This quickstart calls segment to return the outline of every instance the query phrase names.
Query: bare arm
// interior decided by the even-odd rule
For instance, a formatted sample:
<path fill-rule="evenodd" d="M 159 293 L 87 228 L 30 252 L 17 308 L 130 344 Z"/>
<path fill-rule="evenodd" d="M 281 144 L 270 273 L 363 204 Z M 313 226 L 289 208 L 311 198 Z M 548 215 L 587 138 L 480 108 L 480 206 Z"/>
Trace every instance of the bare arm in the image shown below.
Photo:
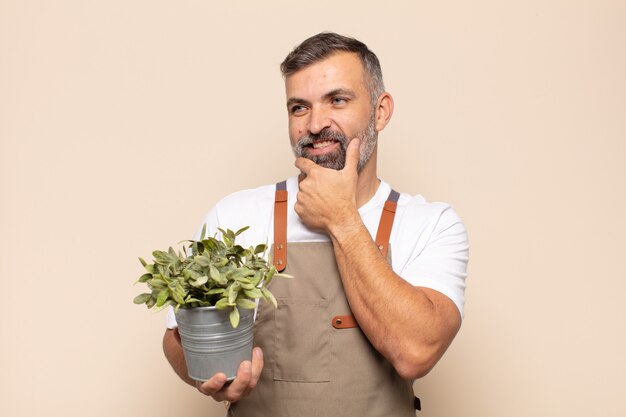
<path fill-rule="evenodd" d="M 195 381 L 189 377 L 178 329 L 167 329 L 163 338 L 163 349 L 166 357 L 173 369 L 180 378 L 188 384 L 195 387 L 204 394 L 212 397 L 217 401 L 227 401 L 234 402 L 248 395 L 254 388 L 258 382 L 263 366 L 263 354 L 260 348 L 256 347 L 253 350 L 252 361 L 243 361 L 239 368 L 235 380 L 228 384 L 226 374 L 220 373 L 215 375 L 210 379 L 204 382 Z"/>
<path fill-rule="evenodd" d="M 374 347 L 389 360 L 400 375 L 407 379 L 419 378 L 427 374 L 442 356 L 460 327 L 461 319 L 457 307 L 449 298 L 435 290 L 413 286 L 394 273 L 375 245 L 365 227 L 358 218 L 350 225 L 333 227 L 331 233 L 336 259 L 350 306 L 360 326 Z"/>
<path fill-rule="evenodd" d="M 400 375 L 407 379 L 419 378 L 427 374 L 441 357 L 458 331 L 461 321 L 459 311 L 449 298 L 435 290 L 413 286 L 393 272 L 375 245 L 360 218 L 357 207 L 358 174 L 357 169 L 359 140 L 353 140 L 348 147 L 345 168 L 341 171 L 325 169 L 304 158 L 298 158 L 295 165 L 307 176 L 300 183 L 297 203 L 295 208 L 302 221 L 310 227 L 324 230 L 330 235 L 343 284 L 350 306 L 360 326 L 374 347 L 389 360 Z"/>

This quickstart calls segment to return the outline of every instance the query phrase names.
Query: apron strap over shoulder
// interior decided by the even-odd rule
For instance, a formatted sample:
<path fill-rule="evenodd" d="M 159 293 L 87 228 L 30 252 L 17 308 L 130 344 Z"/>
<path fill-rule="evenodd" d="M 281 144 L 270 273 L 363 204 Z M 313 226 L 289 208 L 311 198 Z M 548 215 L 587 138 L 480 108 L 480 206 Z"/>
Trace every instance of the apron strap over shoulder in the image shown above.
<path fill-rule="evenodd" d="M 287 260 L 287 205 L 288 193 L 286 187 L 286 180 L 276 184 L 275 200 L 274 207 L 274 243 L 273 264 L 279 273 L 286 268 Z M 384 205 L 380 220 L 375 242 L 385 259 L 387 256 L 390 236 L 394 220 L 399 194 L 396 190 L 392 190 L 389 195 L 387 200 Z"/>
<path fill-rule="evenodd" d="M 275 200 L 274 207 L 274 241 L 273 264 L 278 272 L 282 272 L 286 268 L 287 262 L 287 207 L 288 193 L 286 187 L 286 181 L 283 181 L 276 184 Z"/>
<path fill-rule="evenodd" d="M 384 205 L 380 220 L 378 229 L 375 241 L 376 245 L 386 260 L 389 243 L 389 240 L 394 220 L 399 194 L 396 190 L 392 190 L 389 195 L 387 200 Z"/>

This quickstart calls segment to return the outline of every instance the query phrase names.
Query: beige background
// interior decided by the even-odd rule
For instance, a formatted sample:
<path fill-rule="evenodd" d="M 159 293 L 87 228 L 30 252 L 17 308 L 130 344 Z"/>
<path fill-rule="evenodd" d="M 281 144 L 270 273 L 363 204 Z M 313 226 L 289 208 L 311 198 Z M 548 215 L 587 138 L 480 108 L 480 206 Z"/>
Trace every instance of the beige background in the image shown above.
<path fill-rule="evenodd" d="M 304 2 L 235 2 L 139 0 L 73 1 L 0 0 L 0 331 L 0 416 L 220 416 L 223 408 L 178 381 L 160 354 L 164 313 L 155 314 L 130 303 L 141 287 L 131 285 L 142 270 L 136 258 L 189 237 L 213 203 L 229 192 L 282 179 L 295 173 L 287 140 L 283 88 L 277 65 L 294 45 L 318 31 L 333 30 L 363 39 L 380 56 L 387 86 L 397 102 L 394 118 L 381 137 L 380 174 L 397 189 L 452 203 L 466 222 L 472 244 L 464 327 L 443 361 L 415 387 L 424 400 L 423 416 L 569 416 L 626 416 L 626 328 L 622 304 L 626 290 L 626 1 L 574 1 Z"/>

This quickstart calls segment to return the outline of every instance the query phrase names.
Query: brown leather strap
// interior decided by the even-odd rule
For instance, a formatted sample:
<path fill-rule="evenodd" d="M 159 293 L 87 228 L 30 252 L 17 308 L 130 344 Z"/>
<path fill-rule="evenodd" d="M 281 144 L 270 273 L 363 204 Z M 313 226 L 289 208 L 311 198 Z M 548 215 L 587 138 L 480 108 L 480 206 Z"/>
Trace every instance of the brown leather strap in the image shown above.
<path fill-rule="evenodd" d="M 384 205 L 379 224 L 375 241 L 375 242 L 385 259 L 387 257 L 388 245 L 397 206 L 397 202 L 399 198 L 399 193 L 394 190 L 392 190 L 389 195 L 387 200 Z"/>
<path fill-rule="evenodd" d="M 332 318 L 332 326 L 337 329 L 355 328 L 359 326 L 355 319 L 353 315 L 340 315 Z"/>
<path fill-rule="evenodd" d="M 276 185 L 274 212 L 274 240 L 273 263 L 277 271 L 281 272 L 286 268 L 287 262 L 287 205 L 288 193 L 286 189 L 286 180 L 277 184 Z"/>

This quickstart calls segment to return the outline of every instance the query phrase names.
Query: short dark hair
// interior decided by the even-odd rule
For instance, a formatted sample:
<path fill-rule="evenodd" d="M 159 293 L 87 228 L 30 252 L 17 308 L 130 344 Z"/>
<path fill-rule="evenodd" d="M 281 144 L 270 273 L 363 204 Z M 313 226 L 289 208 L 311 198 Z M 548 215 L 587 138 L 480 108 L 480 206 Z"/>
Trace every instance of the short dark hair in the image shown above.
<path fill-rule="evenodd" d="M 282 75 L 286 78 L 298 71 L 324 59 L 338 52 L 349 52 L 356 53 L 360 59 L 366 75 L 366 85 L 369 90 L 372 103 L 374 107 L 379 96 L 385 91 L 380 63 L 376 55 L 363 43 L 353 38 L 344 36 L 330 32 L 323 32 L 308 38 L 290 52 L 280 66 Z"/>

